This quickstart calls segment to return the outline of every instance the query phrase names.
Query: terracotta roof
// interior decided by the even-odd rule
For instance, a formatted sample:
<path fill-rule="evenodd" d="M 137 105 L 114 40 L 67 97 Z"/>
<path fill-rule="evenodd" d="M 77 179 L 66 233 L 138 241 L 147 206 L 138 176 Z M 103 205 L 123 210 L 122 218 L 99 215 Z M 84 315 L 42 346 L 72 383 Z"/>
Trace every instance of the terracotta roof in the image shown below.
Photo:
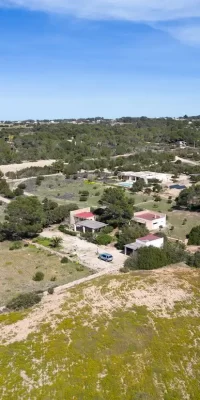
<path fill-rule="evenodd" d="M 151 234 L 148 234 L 150 235 L 147 235 L 143 237 L 137 239 L 137 240 L 142 241 L 153 241 L 159 239 L 159 237 L 155 235 Z"/>
<path fill-rule="evenodd" d="M 141 213 L 141 215 L 136 215 L 135 218 L 138 218 L 150 221 L 153 221 L 154 219 L 158 219 L 162 218 L 162 216 L 158 214 L 156 214 L 152 212 L 148 212 L 146 213 Z"/>
<path fill-rule="evenodd" d="M 75 217 L 82 219 L 86 219 L 84 220 L 89 219 L 91 219 L 89 218 L 94 217 L 94 214 L 91 212 L 83 212 L 75 214 Z"/>

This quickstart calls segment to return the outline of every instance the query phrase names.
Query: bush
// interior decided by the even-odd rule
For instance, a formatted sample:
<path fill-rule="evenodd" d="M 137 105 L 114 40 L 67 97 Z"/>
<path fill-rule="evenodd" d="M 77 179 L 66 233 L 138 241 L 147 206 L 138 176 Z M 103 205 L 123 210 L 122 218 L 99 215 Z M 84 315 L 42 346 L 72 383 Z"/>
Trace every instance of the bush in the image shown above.
<path fill-rule="evenodd" d="M 52 276 L 50 280 L 50 281 L 55 282 L 57 278 L 55 277 L 57 276 Z"/>
<path fill-rule="evenodd" d="M 54 293 L 54 289 L 55 288 L 51 287 L 49 288 L 48 289 L 48 294 L 52 295 Z"/>
<path fill-rule="evenodd" d="M 13 243 L 12 244 L 9 248 L 9 250 L 13 251 L 11 250 L 17 250 L 22 248 L 22 242 L 18 241 Z"/>
<path fill-rule="evenodd" d="M 14 192 L 13 192 L 16 197 L 18 196 L 22 196 L 24 193 L 23 189 L 20 189 L 19 187 L 15 189 Z"/>
<path fill-rule="evenodd" d="M 200 226 L 195 226 L 197 227 L 193 227 L 188 236 L 188 245 L 200 245 Z"/>
<path fill-rule="evenodd" d="M 44 180 L 44 177 L 42 176 L 38 176 L 36 179 L 36 183 L 35 181 L 36 186 L 40 186 L 42 181 Z"/>
<path fill-rule="evenodd" d="M 95 193 L 95 196 L 100 196 L 101 193 L 98 191 Z"/>
<path fill-rule="evenodd" d="M 71 236 L 77 236 L 77 232 L 68 230 L 69 229 L 66 229 L 64 225 L 60 225 L 58 229 L 63 233 L 64 233 Z"/>
<path fill-rule="evenodd" d="M 21 182 L 18 186 L 18 188 L 24 190 L 26 188 L 26 184 L 22 182 L 22 184 Z"/>
<path fill-rule="evenodd" d="M 61 263 L 64 264 L 68 263 L 69 261 L 67 257 L 63 257 L 61 260 Z"/>
<path fill-rule="evenodd" d="M 102 229 L 102 233 L 107 234 L 111 233 L 113 231 L 113 227 L 108 225 L 107 227 L 106 225 L 106 227 Z"/>
<path fill-rule="evenodd" d="M 84 202 L 86 202 L 88 200 L 88 196 L 82 195 L 81 194 L 79 201 Z"/>
<path fill-rule="evenodd" d="M 81 265 L 77 265 L 76 267 L 76 271 L 80 272 L 84 271 L 84 267 Z"/>
<path fill-rule="evenodd" d="M 38 282 L 43 280 L 44 278 L 44 273 L 40 271 L 36 272 L 37 273 L 33 276 L 32 280 L 33 278 L 33 280 Z"/>
<path fill-rule="evenodd" d="M 196 268 L 200 268 L 200 251 L 196 252 L 196 253 L 192 255 L 193 254 L 189 254 L 188 257 L 187 263 L 188 265 Z"/>
<path fill-rule="evenodd" d="M 99 245 L 103 245 L 105 246 L 111 243 L 112 241 L 112 237 L 110 235 L 102 233 L 101 233 L 98 235 L 97 236 L 95 240 L 95 243 Z"/>
<path fill-rule="evenodd" d="M 127 266 L 123 266 L 125 267 L 120 268 L 120 272 L 122 273 L 126 273 L 130 272 L 129 268 Z"/>
<path fill-rule="evenodd" d="M 156 248 L 152 246 L 148 247 L 143 247 L 139 249 L 138 249 L 137 253 L 130 257 L 126 260 L 124 266 L 129 268 L 129 269 L 150 270 L 157 269 L 165 266 L 168 265 L 168 258 L 166 252 L 162 249 Z"/>
<path fill-rule="evenodd" d="M 36 293 L 32 292 L 34 293 L 21 294 L 11 300 L 6 306 L 9 309 L 13 310 L 17 310 L 26 309 L 31 307 L 36 304 L 38 304 L 41 300 L 41 296 L 40 296 Z"/>

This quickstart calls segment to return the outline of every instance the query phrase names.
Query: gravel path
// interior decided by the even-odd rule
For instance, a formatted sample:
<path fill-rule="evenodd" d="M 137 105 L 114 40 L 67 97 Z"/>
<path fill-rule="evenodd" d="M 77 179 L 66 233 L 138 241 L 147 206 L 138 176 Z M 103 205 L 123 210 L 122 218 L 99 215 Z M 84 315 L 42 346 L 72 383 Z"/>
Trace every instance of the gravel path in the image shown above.
<path fill-rule="evenodd" d="M 106 246 L 98 246 L 92 243 L 90 243 L 77 237 L 70 236 L 62 233 L 58 230 L 53 230 L 46 228 L 40 235 L 44 237 L 51 238 L 57 236 L 61 237 L 63 241 L 62 244 L 63 248 L 63 252 L 64 252 L 68 255 L 74 254 L 77 258 L 80 263 L 85 266 L 91 269 L 96 271 L 100 271 L 106 268 L 116 269 L 116 271 L 123 267 L 124 261 L 126 260 L 126 256 L 119 251 L 115 248 L 110 246 L 104 247 Z M 97 249 L 99 253 L 107 252 L 113 255 L 113 263 L 108 264 L 103 261 L 98 259 Z"/>

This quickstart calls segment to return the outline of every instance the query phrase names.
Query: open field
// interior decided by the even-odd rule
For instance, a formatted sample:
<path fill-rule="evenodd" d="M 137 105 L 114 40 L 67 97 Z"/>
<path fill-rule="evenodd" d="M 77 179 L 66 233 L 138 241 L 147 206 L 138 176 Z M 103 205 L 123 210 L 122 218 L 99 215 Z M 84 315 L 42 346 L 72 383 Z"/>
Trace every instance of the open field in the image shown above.
<path fill-rule="evenodd" d="M 16 172 L 26 168 L 35 167 L 41 167 L 48 166 L 52 165 L 55 161 L 56 160 L 37 160 L 39 161 L 28 162 L 24 162 L 20 164 L 12 164 L 0 165 L 0 171 L 1 171 L 5 174 L 8 172 Z"/>
<path fill-rule="evenodd" d="M 106 186 L 101 183 L 96 182 L 94 183 L 90 183 L 81 179 L 76 180 L 68 179 L 61 175 L 62 176 L 50 177 L 45 177 L 40 186 L 35 186 L 35 179 L 31 179 L 26 181 L 26 192 L 28 192 L 38 196 L 41 199 L 47 197 L 57 201 L 59 203 L 73 202 L 78 204 L 80 207 L 91 206 L 97 206 L 100 198 Z M 87 190 L 89 193 L 89 199 L 85 202 L 79 202 L 80 196 L 79 191 Z"/>
<path fill-rule="evenodd" d="M 31 400 L 44 399 L 61 400 L 65 399 L 96 400 L 200 400 L 200 382 L 199 378 L 200 362 L 199 321 L 199 293 L 200 271 L 180 266 L 149 272 L 137 272 L 126 275 L 106 276 L 67 291 L 57 291 L 51 296 L 44 297 L 41 303 L 26 314 L 17 315 L 18 322 L 7 324 L 2 323 L 0 332 L 1 354 L 0 398 L 4 400 L 11 399 Z M 9 317 L 13 321 L 14 313 Z"/>
<path fill-rule="evenodd" d="M 76 269 L 78 265 L 74 262 L 70 262 L 66 264 L 62 264 L 56 255 L 52 255 L 45 251 L 37 249 L 33 246 L 25 247 L 21 249 L 10 251 L 9 248 L 11 243 L 5 242 L 0 244 L 1 255 L 0 260 L 0 274 L 1 278 L 0 283 L 0 306 L 4 305 L 17 294 L 37 290 L 44 290 L 52 286 L 65 284 L 74 280 L 79 279 L 90 274 L 89 269 L 85 268 L 81 271 L 77 271 Z M 33 277 L 37 271 L 42 271 L 44 274 L 44 280 L 40 282 L 33 281 Z M 56 281 L 51 281 L 55 277 Z"/>
<path fill-rule="evenodd" d="M 172 210 L 172 207 L 174 203 L 170 204 L 167 203 L 167 200 L 162 199 L 160 202 L 156 202 L 149 200 L 146 202 L 140 203 L 139 207 L 150 210 L 167 214 L 168 218 L 167 222 L 169 226 L 166 230 L 166 234 L 171 237 L 183 240 L 186 239 L 186 235 L 191 231 L 192 227 L 200 225 L 199 213 L 186 211 Z M 174 230 L 170 230 L 170 226 L 174 226 Z M 137 201 L 140 197 L 136 198 L 136 206 L 138 205 Z M 184 220 L 184 225 L 183 223 Z"/>

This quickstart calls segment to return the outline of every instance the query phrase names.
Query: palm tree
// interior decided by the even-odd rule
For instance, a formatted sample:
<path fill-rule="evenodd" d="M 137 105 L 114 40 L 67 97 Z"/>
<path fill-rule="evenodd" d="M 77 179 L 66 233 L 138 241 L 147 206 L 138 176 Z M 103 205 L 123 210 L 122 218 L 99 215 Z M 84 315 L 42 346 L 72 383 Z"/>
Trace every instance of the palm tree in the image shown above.
<path fill-rule="evenodd" d="M 61 245 L 62 241 L 62 238 L 57 236 L 58 237 L 53 237 L 51 241 L 51 247 L 56 248 L 57 248 Z"/>

